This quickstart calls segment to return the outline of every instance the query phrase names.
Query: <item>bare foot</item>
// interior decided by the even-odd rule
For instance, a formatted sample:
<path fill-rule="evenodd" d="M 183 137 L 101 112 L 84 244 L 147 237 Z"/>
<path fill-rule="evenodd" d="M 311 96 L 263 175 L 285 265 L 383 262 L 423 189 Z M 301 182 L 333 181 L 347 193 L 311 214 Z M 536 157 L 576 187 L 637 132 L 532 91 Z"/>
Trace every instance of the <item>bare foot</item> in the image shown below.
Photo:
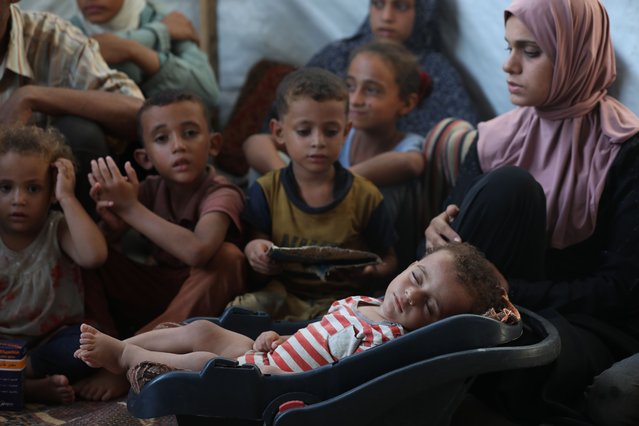
<path fill-rule="evenodd" d="M 75 357 L 80 359 L 92 368 L 104 368 L 112 373 L 121 375 L 127 369 L 122 363 L 122 356 L 127 344 L 106 334 L 102 333 L 90 325 L 82 324 L 80 328 L 81 332 L 80 339 L 80 347 L 74 354 Z"/>
<path fill-rule="evenodd" d="M 73 388 L 77 397 L 85 400 L 96 401 L 108 401 L 125 395 L 129 389 L 129 383 L 123 374 L 114 374 L 104 369 L 100 369 L 93 375 L 74 383 Z"/>
<path fill-rule="evenodd" d="M 66 376 L 62 375 L 53 375 L 42 378 L 26 378 L 24 382 L 25 401 L 54 404 L 71 404 L 75 400 L 74 388 L 70 385 Z"/>

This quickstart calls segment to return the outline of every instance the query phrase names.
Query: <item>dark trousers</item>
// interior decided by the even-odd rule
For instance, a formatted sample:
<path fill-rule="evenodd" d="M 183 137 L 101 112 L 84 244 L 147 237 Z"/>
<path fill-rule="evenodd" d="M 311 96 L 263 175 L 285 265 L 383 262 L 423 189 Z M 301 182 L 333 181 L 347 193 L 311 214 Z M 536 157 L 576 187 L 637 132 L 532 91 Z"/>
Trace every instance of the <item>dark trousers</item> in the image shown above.
<path fill-rule="evenodd" d="M 48 375 L 59 374 L 65 375 L 71 383 L 94 374 L 96 370 L 73 356 L 74 352 L 79 348 L 80 328 L 80 324 L 76 324 L 63 327 L 35 346 L 29 353 L 29 359 L 33 372 L 34 378 L 41 378 Z"/>
<path fill-rule="evenodd" d="M 546 242 L 545 232 L 546 214 L 545 194 L 537 181 L 526 170 L 516 167 L 503 167 L 481 176 L 465 196 L 460 206 L 460 212 L 451 225 L 463 240 L 476 246 L 509 278 L 519 278 L 531 280 L 543 279 L 544 273 Z"/>
<path fill-rule="evenodd" d="M 552 309 L 545 309 L 538 312 L 556 326 L 561 339 L 562 349 L 557 360 L 550 365 L 487 375 L 479 377 L 472 390 L 475 395 L 520 424 L 538 424 L 545 422 L 556 425 L 584 425 L 591 424 L 584 412 L 583 392 L 594 376 L 613 362 L 614 358 L 602 340 L 591 329 L 597 320 L 589 316 L 576 314 L 563 315 Z M 545 260 L 547 245 L 545 226 L 546 222 L 546 207 L 544 191 L 537 181 L 524 169 L 513 167 L 503 167 L 478 177 L 461 202 L 459 214 L 451 224 L 463 240 L 477 246 L 504 274 L 509 280 L 523 280 L 533 282 L 546 279 Z M 524 335 L 519 342 L 525 344 L 530 336 Z"/>

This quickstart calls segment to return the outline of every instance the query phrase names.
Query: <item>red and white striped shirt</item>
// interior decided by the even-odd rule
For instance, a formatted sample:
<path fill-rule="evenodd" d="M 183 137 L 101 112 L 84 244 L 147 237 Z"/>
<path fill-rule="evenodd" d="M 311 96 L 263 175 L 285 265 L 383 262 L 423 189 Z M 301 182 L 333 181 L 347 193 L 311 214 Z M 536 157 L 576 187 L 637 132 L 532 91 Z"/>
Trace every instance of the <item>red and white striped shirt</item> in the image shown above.
<path fill-rule="evenodd" d="M 352 354 L 372 348 L 404 334 L 405 330 L 401 325 L 389 322 L 373 322 L 360 313 L 356 306 L 362 303 L 381 306 L 381 300 L 365 296 L 352 296 L 333 303 L 327 314 L 319 321 L 310 324 L 306 327 L 299 330 L 274 350 L 269 352 L 250 351 L 238 358 L 239 364 L 272 365 L 288 372 L 298 372 L 307 371 L 328 364 Z"/>

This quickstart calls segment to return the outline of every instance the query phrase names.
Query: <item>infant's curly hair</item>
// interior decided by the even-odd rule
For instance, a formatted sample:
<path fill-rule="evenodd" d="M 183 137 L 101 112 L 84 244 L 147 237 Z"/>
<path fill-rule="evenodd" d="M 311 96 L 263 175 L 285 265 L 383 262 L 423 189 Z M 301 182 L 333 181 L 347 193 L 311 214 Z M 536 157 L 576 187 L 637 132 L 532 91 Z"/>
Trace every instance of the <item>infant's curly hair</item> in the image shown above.
<path fill-rule="evenodd" d="M 511 307 L 505 303 L 503 296 L 508 289 L 507 281 L 494 265 L 475 247 L 467 243 L 452 243 L 436 248 L 433 252 L 442 250 L 450 253 L 454 260 L 455 270 L 457 278 L 460 283 L 468 292 L 474 301 L 471 313 L 481 315 L 493 308 L 497 311 Z"/>
<path fill-rule="evenodd" d="M 49 128 L 45 129 L 32 125 L 2 125 L 0 128 L 0 157 L 12 152 L 24 155 L 36 155 L 41 157 L 50 164 L 61 158 L 69 159 L 75 166 L 75 159 L 69 146 L 66 142 L 64 137 L 56 128 Z"/>

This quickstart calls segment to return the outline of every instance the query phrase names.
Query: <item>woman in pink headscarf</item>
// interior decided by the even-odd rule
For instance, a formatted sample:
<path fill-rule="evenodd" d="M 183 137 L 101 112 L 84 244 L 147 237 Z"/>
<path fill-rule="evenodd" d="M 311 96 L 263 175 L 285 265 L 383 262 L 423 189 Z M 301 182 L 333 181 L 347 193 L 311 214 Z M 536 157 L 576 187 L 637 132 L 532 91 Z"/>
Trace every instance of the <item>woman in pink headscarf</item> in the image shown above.
<path fill-rule="evenodd" d="M 556 325 L 562 337 L 562 350 L 559 360 L 541 374 L 535 371 L 535 378 L 546 377 L 542 388 L 522 384 L 506 391 L 526 399 L 526 404 L 510 403 L 526 421 L 568 418 L 587 421 L 584 412 L 576 408 L 592 378 L 621 358 L 639 352 L 639 136 L 639 117 L 606 93 L 616 77 L 614 52 L 610 37 L 607 11 L 598 0 L 515 0 L 505 11 L 505 36 L 509 53 L 504 66 L 511 100 L 518 108 L 479 125 L 477 139 L 470 149 L 445 211 L 433 219 L 426 231 L 426 249 L 453 241 L 467 241 L 481 248 L 509 279 L 511 298 L 517 304 L 539 311 Z"/>

